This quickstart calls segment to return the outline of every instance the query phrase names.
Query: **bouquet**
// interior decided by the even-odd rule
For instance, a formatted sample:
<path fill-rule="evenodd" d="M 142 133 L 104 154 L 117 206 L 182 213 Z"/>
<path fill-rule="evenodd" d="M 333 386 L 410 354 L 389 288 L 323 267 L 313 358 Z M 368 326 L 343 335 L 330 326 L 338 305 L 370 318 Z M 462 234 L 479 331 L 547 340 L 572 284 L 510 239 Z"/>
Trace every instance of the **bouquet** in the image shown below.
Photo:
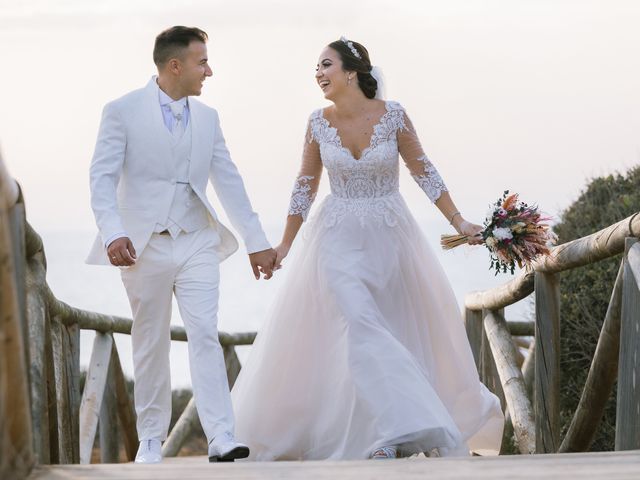
<path fill-rule="evenodd" d="M 520 268 L 530 265 L 539 255 L 547 255 L 550 251 L 548 244 L 557 240 L 556 236 L 545 222 L 551 219 L 548 217 L 543 217 L 536 206 L 530 206 L 525 203 L 518 201 L 518 194 L 510 194 L 507 189 L 501 198 L 492 206 L 492 210 L 484 223 L 484 229 L 481 233 L 484 244 L 491 253 L 491 263 L 490 270 L 495 268 L 495 274 L 510 271 L 513 275 L 516 263 Z M 448 250 L 469 242 L 467 235 L 441 235 L 441 244 L 444 250 Z"/>

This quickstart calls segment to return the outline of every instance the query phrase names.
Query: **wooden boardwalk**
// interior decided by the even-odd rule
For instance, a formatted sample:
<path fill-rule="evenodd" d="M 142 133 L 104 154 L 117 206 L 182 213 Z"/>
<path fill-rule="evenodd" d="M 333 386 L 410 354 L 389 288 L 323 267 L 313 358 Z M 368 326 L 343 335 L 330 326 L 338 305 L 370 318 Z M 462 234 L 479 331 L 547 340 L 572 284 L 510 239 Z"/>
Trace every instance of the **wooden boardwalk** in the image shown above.
<path fill-rule="evenodd" d="M 208 464 L 205 457 L 182 457 L 166 460 L 160 465 L 111 464 L 38 466 L 28 480 L 90 480 L 97 479 L 210 480 L 276 480 L 300 479 L 305 480 L 398 480 L 429 479 L 474 480 L 575 479 L 640 480 L 640 449 L 635 451 L 617 452 L 504 456 L 499 457 L 441 458 L 435 459 L 417 458 L 394 460 L 366 461 L 343 461 L 271 462 L 238 462 L 234 464 Z"/>

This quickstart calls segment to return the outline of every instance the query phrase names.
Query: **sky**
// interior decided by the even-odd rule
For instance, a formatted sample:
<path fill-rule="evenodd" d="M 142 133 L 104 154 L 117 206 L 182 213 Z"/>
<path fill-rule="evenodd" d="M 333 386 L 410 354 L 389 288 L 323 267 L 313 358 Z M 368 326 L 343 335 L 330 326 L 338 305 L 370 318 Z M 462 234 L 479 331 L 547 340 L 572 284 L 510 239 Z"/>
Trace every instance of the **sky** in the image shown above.
<path fill-rule="evenodd" d="M 481 221 L 489 202 L 507 187 L 555 214 L 574 200 L 588 177 L 626 169 L 640 160 L 638 133 L 640 125 L 640 2 L 632 0 L 570 0 L 325 1 L 201 1 L 165 2 L 146 0 L 0 1 L 0 43 L 2 103 L 0 110 L 0 144 L 12 173 L 19 179 L 28 196 L 30 221 L 40 230 L 90 230 L 95 227 L 89 205 L 88 170 L 103 104 L 129 91 L 144 86 L 154 72 L 151 54 L 155 34 L 171 24 L 198 25 L 210 34 L 209 53 L 214 76 L 206 81 L 201 100 L 219 110 L 228 145 L 244 177 L 255 207 L 267 223 L 283 223 L 292 181 L 298 167 L 306 119 L 313 109 L 327 105 L 312 76 L 322 47 L 343 34 L 366 45 L 374 62 L 386 73 L 388 97 L 402 103 L 413 120 L 427 152 L 441 172 L 462 212 L 472 220 Z M 440 214 L 425 203 L 420 190 L 407 187 L 408 201 L 431 219 Z"/>
<path fill-rule="evenodd" d="M 93 301 L 68 275 L 70 267 L 87 282 L 103 282 L 104 273 L 82 265 L 96 227 L 89 205 L 88 172 L 103 104 L 145 84 L 156 71 L 151 58 L 154 36 L 174 24 L 201 27 L 211 36 L 208 47 L 213 76 L 205 82 L 201 100 L 219 111 L 227 143 L 272 243 L 277 243 L 283 227 L 292 184 L 298 169 L 307 117 L 314 109 L 328 105 L 314 79 L 317 57 L 324 46 L 342 35 L 366 45 L 373 62 L 385 72 L 388 98 L 401 102 L 411 117 L 426 151 L 442 175 L 460 211 L 470 220 L 481 224 L 489 205 L 506 189 L 520 193 L 522 199 L 557 217 L 577 196 L 590 178 L 624 170 L 640 162 L 640 2 L 633 0 L 411 0 L 241 1 L 199 0 L 172 2 L 153 0 L 0 0 L 0 145 L 9 168 L 25 192 L 28 220 L 45 237 L 52 288 L 60 299 L 81 307 L 127 315 L 125 297 L 113 274 L 101 292 L 118 299 L 115 303 Z M 437 247 L 440 234 L 452 230 L 404 170 L 401 174 L 401 190 L 432 246 Z M 485 267 L 489 256 L 481 250 L 469 275 L 464 269 L 469 253 L 441 256 L 461 300 L 465 289 L 481 289 L 497 284 Z M 326 174 L 319 195 L 329 191 Z"/>

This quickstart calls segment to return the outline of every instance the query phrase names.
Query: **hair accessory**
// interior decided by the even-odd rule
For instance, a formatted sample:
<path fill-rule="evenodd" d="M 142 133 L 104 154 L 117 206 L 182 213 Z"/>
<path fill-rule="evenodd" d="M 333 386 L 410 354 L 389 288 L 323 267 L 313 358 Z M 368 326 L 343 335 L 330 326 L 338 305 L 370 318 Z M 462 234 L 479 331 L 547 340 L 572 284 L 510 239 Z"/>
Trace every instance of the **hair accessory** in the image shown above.
<path fill-rule="evenodd" d="M 340 40 L 347 45 L 351 52 L 356 58 L 361 59 L 361 56 L 357 49 L 354 47 L 353 43 L 343 36 L 341 36 Z"/>

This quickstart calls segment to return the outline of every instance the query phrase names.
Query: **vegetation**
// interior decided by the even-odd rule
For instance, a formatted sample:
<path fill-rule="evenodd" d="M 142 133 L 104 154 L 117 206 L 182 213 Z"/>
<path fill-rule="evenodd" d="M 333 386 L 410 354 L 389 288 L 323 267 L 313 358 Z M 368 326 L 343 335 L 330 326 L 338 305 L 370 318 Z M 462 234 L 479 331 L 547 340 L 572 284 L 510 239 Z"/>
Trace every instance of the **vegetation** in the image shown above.
<path fill-rule="evenodd" d="M 566 433 L 579 400 L 593 356 L 621 258 L 618 256 L 564 273 L 561 277 L 561 409 L 562 436 Z M 553 228 L 559 237 L 559 243 L 564 243 L 590 234 L 640 211 L 640 165 L 630 170 L 624 175 L 618 174 L 593 179 L 576 200 L 561 215 L 561 221 Z M 595 451 L 613 450 L 615 437 L 615 386 L 606 408 L 604 416 L 591 448 Z"/>

